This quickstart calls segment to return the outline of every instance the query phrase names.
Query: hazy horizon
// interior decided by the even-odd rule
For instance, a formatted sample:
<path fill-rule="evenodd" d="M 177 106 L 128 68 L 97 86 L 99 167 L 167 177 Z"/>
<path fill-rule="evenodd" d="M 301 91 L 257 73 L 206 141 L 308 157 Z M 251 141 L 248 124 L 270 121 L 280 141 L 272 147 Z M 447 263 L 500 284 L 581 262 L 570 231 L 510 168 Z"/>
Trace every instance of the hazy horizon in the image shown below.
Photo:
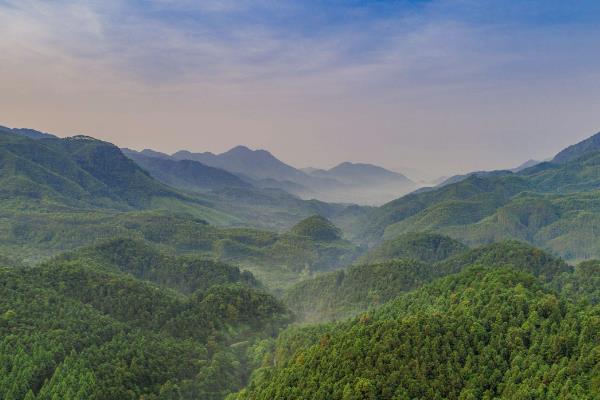
<path fill-rule="evenodd" d="M 0 124 L 41 130 L 67 136 L 82 133 L 138 150 L 148 148 L 168 153 L 180 150 L 221 153 L 237 145 L 267 150 L 286 163 L 298 167 L 330 168 L 344 161 L 372 163 L 410 176 L 417 169 L 429 179 L 470 171 L 512 168 L 529 159 L 543 159 L 599 131 L 600 83 L 597 48 L 599 3 L 587 2 L 532 1 L 528 2 L 412 1 L 291 2 L 210 0 L 198 3 L 186 0 L 53 2 L 0 0 L 0 90 Z"/>

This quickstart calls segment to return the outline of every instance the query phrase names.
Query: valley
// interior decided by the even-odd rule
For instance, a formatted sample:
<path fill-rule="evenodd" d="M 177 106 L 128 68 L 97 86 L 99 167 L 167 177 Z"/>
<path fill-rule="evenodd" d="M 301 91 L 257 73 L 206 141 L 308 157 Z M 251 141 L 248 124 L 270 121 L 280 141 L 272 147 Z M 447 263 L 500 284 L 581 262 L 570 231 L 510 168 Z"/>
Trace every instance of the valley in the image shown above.
<path fill-rule="evenodd" d="M 536 164 L 522 170 L 477 173 L 440 186 L 404 195 L 379 207 L 303 199 L 288 188 L 263 185 L 266 179 L 295 179 L 294 184 L 334 179 L 350 186 L 354 180 L 374 181 L 382 171 L 368 166 L 360 179 L 354 166 L 298 173 L 282 166 L 276 174 L 274 164 L 252 172 L 253 158 L 238 166 L 245 174 L 221 168 L 238 153 L 253 157 L 256 153 L 240 148 L 227 155 L 180 153 L 170 156 L 147 151 L 136 153 L 87 136 L 61 138 L 32 130 L 0 130 L 0 361 L 0 397 L 4 399 L 299 399 L 526 398 L 597 399 L 600 386 L 600 239 L 597 222 L 600 208 L 600 148 L 597 135 L 558 154 L 553 161 Z M 385 181 L 403 179 L 386 173 Z"/>

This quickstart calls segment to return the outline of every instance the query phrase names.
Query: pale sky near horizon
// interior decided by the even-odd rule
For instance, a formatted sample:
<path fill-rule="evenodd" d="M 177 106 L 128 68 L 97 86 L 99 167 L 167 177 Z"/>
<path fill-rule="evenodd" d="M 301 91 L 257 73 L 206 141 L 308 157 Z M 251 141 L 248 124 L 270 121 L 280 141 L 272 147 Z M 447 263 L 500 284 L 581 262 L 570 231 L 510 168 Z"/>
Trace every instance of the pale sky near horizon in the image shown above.
<path fill-rule="evenodd" d="M 238 144 L 270 150 L 275 156 L 295 166 L 331 167 L 342 161 L 367 162 L 410 173 L 412 168 L 422 171 L 428 178 L 475 170 L 513 167 L 530 158 L 545 159 L 564 147 L 600 131 L 600 1 L 521 0 L 399 0 L 395 1 L 271 0 L 108 0 L 82 1 L 0 0 L 0 125 L 34 128 L 64 136 L 83 133 L 133 149 L 149 148 L 170 153 L 179 150 L 222 152 Z"/>

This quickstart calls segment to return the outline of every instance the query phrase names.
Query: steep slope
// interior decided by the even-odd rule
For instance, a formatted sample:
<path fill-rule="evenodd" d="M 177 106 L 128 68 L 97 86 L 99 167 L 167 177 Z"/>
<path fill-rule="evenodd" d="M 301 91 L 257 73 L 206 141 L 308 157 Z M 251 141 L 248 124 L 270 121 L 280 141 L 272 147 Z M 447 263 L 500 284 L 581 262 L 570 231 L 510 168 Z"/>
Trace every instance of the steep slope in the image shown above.
<path fill-rule="evenodd" d="M 561 151 L 551 160 L 555 163 L 562 163 L 573 160 L 580 157 L 585 155 L 591 152 L 600 151 L 600 132 L 578 143 L 568 147 Z"/>
<path fill-rule="evenodd" d="M 119 149 L 111 144 L 87 137 L 81 136 L 63 139 L 33 139 L 7 132 L 0 132 L 0 167 L 2 171 L 2 199 L 13 202 L 18 199 L 42 205 L 84 206 L 125 208 L 146 206 L 153 197 L 183 198 L 180 194 L 154 180 L 134 163 L 123 155 Z"/>
<path fill-rule="evenodd" d="M 275 158 L 272 154 L 265 150 L 251 150 L 244 146 L 237 146 L 224 153 L 216 155 L 212 153 L 192 153 L 188 151 L 180 151 L 172 155 L 173 158 L 179 160 L 193 160 L 209 166 L 223 169 L 230 172 L 242 174 L 250 177 L 254 179 L 266 179 L 270 178 L 275 180 L 299 182 L 308 179 L 307 175 Z"/>
<path fill-rule="evenodd" d="M 435 267 L 438 274 L 442 276 L 462 271 L 465 267 L 473 265 L 479 265 L 489 267 L 509 267 L 519 271 L 529 273 L 535 276 L 543 282 L 549 282 L 561 273 L 572 272 L 573 268 L 567 264 L 564 260 L 553 256 L 541 250 L 521 242 L 513 241 L 505 241 L 507 242 L 494 243 L 476 248 L 439 262 Z"/>
<path fill-rule="evenodd" d="M 511 172 L 519 172 L 524 170 L 535 166 L 541 163 L 541 161 L 531 159 L 512 169 L 511 168 Z"/>
<path fill-rule="evenodd" d="M 201 192 L 209 190 L 215 190 L 230 187 L 237 187 L 248 188 L 252 186 L 237 176 L 222 169 L 206 166 L 197 161 L 187 160 L 176 161 L 168 158 L 151 156 L 145 154 L 129 151 L 124 151 L 124 154 L 131 159 L 154 178 L 163 183 L 173 187 L 188 191 L 197 191 Z"/>
<path fill-rule="evenodd" d="M 444 234 L 470 245 L 475 245 L 509 239 L 523 240 L 552 251 L 568 259 L 596 258 L 600 256 L 596 250 L 600 235 L 591 231 L 591 224 L 595 217 L 596 203 L 600 193 L 600 152 L 591 152 L 580 157 L 560 164 L 549 162 L 541 163 L 517 173 L 506 172 L 496 176 L 483 176 L 473 175 L 459 182 L 433 190 L 411 194 L 393 201 L 373 211 L 363 219 L 362 228 L 354 232 L 354 238 L 364 237 L 371 243 L 376 243 L 382 239 L 391 239 L 401 234 L 418 231 L 426 231 Z M 574 240 L 581 237 L 577 229 L 586 229 L 587 241 Z"/>
<path fill-rule="evenodd" d="M 389 200 L 414 189 L 415 184 L 403 175 L 369 164 L 357 164 L 345 162 L 327 171 L 313 169 L 306 172 L 290 166 L 280 161 L 267 151 L 263 150 L 251 150 L 243 146 L 238 146 L 222 154 L 204 153 L 192 153 L 188 151 L 179 151 L 171 156 L 175 159 L 180 160 L 184 159 L 197 161 L 206 165 L 226 170 L 237 175 L 257 187 L 281 189 L 305 199 L 319 199 L 323 201 L 364 204 L 381 204 Z"/>
<path fill-rule="evenodd" d="M 553 163 L 542 163 L 528 169 L 522 171 L 519 175 L 529 179 L 535 191 L 545 193 L 571 193 L 595 190 L 600 188 L 600 151 L 591 151 L 577 158 L 563 161 L 559 164 Z"/>
<path fill-rule="evenodd" d="M 462 181 L 433 191 L 410 194 L 386 204 L 370 213 L 367 217 L 361 233 L 368 238 L 377 239 L 383 235 L 386 228 L 394 224 L 403 222 L 414 231 L 422 231 L 445 225 L 474 223 L 491 214 L 499 207 L 509 202 L 511 198 L 517 194 L 529 189 L 529 182 L 525 179 L 517 176 L 497 177 L 481 177 L 474 175 Z"/>
<path fill-rule="evenodd" d="M 505 268 L 493 269 L 474 268 L 441 280 L 399 298 L 383 308 L 343 323 L 319 328 L 307 327 L 281 336 L 270 365 L 254 375 L 252 383 L 234 398 L 241 399 L 308 398 L 347 399 L 477 399 L 486 398 L 509 399 L 597 399 L 600 395 L 600 365 L 598 361 L 600 345 L 600 310 L 573 304 L 544 289 L 534 277 Z"/>

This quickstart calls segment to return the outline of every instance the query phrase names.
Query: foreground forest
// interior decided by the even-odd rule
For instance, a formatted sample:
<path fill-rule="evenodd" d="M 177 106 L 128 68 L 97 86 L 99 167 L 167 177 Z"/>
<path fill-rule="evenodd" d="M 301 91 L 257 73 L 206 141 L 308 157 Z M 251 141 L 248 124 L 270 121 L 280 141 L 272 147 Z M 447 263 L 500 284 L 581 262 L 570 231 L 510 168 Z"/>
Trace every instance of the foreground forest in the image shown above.
<path fill-rule="evenodd" d="M 377 208 L 302 199 L 283 190 L 217 167 L 136 155 L 85 135 L 63 139 L 33 131 L 1 128 L 0 137 L 0 398 L 7 400 L 58 399 L 181 399 L 600 399 L 600 260 L 600 233 L 596 226 L 600 213 L 600 140 L 596 138 L 563 151 L 553 160 L 517 172 L 503 171 L 458 178 L 440 187 L 422 189 Z"/>

